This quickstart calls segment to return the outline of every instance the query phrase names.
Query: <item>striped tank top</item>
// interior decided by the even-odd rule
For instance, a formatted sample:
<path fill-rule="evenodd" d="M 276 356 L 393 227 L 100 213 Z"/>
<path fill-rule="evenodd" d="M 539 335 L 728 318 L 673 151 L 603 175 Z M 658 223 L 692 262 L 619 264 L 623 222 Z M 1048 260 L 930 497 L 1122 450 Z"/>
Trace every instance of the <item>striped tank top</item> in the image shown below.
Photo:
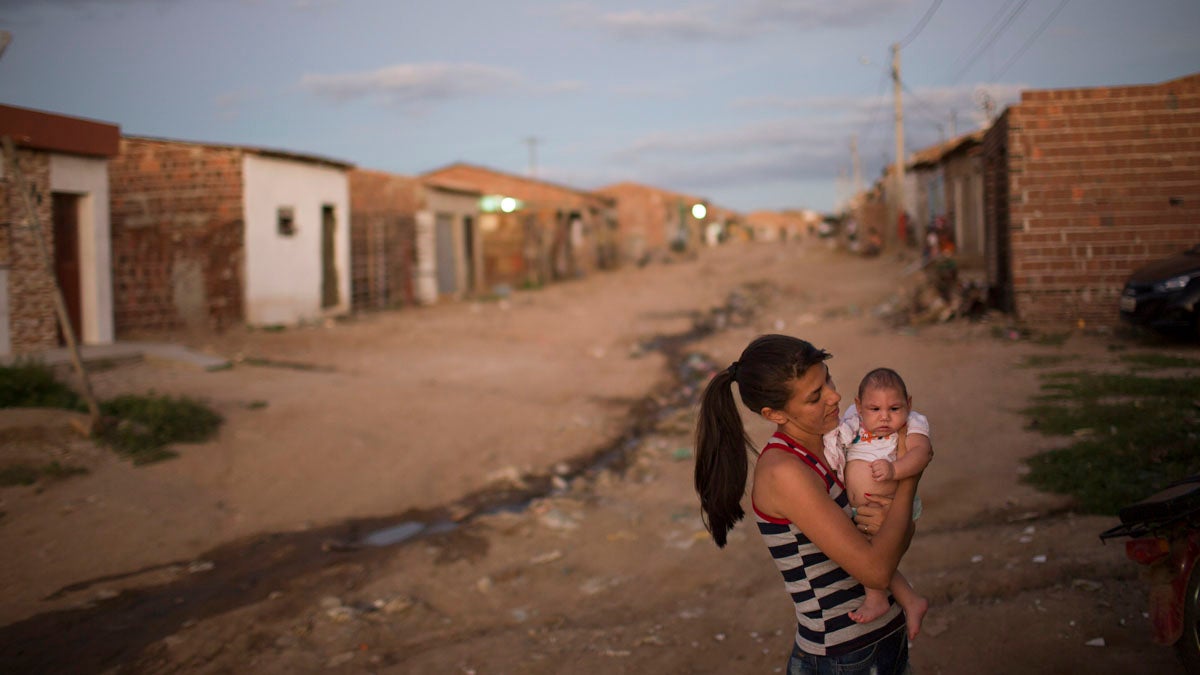
<path fill-rule="evenodd" d="M 811 655 L 839 655 L 865 647 L 890 634 L 904 623 L 904 617 L 894 598 L 890 598 L 890 608 L 882 617 L 868 624 L 857 624 L 847 614 L 863 602 L 864 587 L 823 553 L 790 520 L 768 517 L 754 508 L 756 523 L 794 603 L 797 619 L 796 643 L 800 650 Z M 776 450 L 792 453 L 816 472 L 824 482 L 830 496 L 849 518 L 851 509 L 843 483 L 808 450 L 781 432 L 776 432 L 761 452 Z"/>

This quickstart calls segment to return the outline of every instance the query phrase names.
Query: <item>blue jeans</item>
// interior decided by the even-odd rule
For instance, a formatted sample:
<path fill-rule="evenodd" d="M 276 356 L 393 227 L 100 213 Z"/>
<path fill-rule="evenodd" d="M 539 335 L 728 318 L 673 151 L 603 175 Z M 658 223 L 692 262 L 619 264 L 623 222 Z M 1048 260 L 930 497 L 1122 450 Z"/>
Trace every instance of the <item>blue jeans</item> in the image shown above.
<path fill-rule="evenodd" d="M 908 644 L 905 625 L 901 625 L 891 634 L 870 645 L 849 653 L 837 656 L 815 656 L 801 652 L 798 646 L 794 646 L 788 665 L 788 675 L 911 675 L 908 660 Z"/>

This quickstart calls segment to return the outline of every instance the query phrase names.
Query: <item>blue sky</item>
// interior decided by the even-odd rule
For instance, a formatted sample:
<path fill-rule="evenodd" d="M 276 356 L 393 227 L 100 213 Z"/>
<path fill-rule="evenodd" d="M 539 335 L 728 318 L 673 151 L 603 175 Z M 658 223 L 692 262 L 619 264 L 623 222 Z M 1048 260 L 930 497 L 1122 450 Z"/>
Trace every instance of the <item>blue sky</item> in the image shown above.
<path fill-rule="evenodd" d="M 900 42 L 906 146 L 911 151 L 983 125 L 985 100 L 1000 111 L 1025 89 L 1155 83 L 1200 71 L 1200 3 L 1195 0 L 744 0 L 738 2 L 499 0 L 0 0 L 0 28 L 13 36 L 0 61 L 0 102 L 115 123 L 127 134 L 269 147 L 336 158 L 367 168 L 414 175 L 460 160 L 587 189 L 627 180 L 694 194 L 735 210 L 798 208 L 831 209 L 847 196 L 852 182 L 851 139 L 856 137 L 864 184 L 875 180 L 894 153 L 889 45 Z"/>

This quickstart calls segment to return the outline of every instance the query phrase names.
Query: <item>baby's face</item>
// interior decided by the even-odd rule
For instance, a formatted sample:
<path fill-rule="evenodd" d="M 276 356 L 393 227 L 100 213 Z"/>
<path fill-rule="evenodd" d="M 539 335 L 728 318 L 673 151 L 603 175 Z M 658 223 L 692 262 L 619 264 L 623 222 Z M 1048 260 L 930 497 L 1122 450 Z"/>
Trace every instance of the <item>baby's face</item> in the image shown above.
<path fill-rule="evenodd" d="M 911 398 L 905 398 L 897 388 L 867 388 L 856 402 L 857 409 L 862 421 L 862 427 L 875 436 L 885 436 L 895 432 L 906 424 L 911 403 Z"/>

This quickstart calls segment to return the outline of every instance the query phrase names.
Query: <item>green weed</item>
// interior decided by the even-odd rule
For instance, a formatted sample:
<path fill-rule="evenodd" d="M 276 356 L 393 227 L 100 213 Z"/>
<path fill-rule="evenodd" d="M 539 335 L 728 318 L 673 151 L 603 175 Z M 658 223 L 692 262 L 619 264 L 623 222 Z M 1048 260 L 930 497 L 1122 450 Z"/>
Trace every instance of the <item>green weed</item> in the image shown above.
<path fill-rule="evenodd" d="M 0 486 L 7 487 L 22 485 L 23 486 L 33 485 L 43 478 L 50 480 L 60 480 L 73 475 L 86 474 L 87 469 L 61 464 L 55 460 L 40 467 L 37 467 L 22 463 L 0 467 Z"/>
<path fill-rule="evenodd" d="M 1177 368 L 1200 368 L 1200 360 L 1177 356 L 1154 353 L 1143 352 L 1120 355 L 1120 360 L 1131 365 L 1154 369 Z"/>
<path fill-rule="evenodd" d="M 153 394 L 142 396 L 126 395 L 102 402 L 100 406 L 103 417 L 113 418 L 115 422 L 103 425 L 96 433 L 97 438 L 118 452 L 129 457 L 136 464 L 144 464 L 176 456 L 167 446 L 172 443 L 201 442 L 213 437 L 223 420 L 221 416 L 200 402 L 184 397 L 161 396 Z"/>
<path fill-rule="evenodd" d="M 1023 411 L 1035 428 L 1044 434 L 1073 437 L 1071 445 L 1039 454 L 1026 461 L 1031 471 L 1023 480 L 1039 489 L 1075 496 L 1085 512 L 1113 515 L 1122 506 L 1149 495 L 1168 482 L 1200 471 L 1200 378 L 1193 374 L 1177 377 L 1143 377 L 1133 374 L 1076 372 L 1043 374 L 1042 393 Z M 1140 357 L 1131 359 L 1122 360 L 1141 363 Z"/>
<path fill-rule="evenodd" d="M 0 408 L 25 407 L 46 407 L 85 410 L 82 399 L 68 386 L 57 379 L 52 368 L 40 362 L 29 361 L 0 367 Z"/>

